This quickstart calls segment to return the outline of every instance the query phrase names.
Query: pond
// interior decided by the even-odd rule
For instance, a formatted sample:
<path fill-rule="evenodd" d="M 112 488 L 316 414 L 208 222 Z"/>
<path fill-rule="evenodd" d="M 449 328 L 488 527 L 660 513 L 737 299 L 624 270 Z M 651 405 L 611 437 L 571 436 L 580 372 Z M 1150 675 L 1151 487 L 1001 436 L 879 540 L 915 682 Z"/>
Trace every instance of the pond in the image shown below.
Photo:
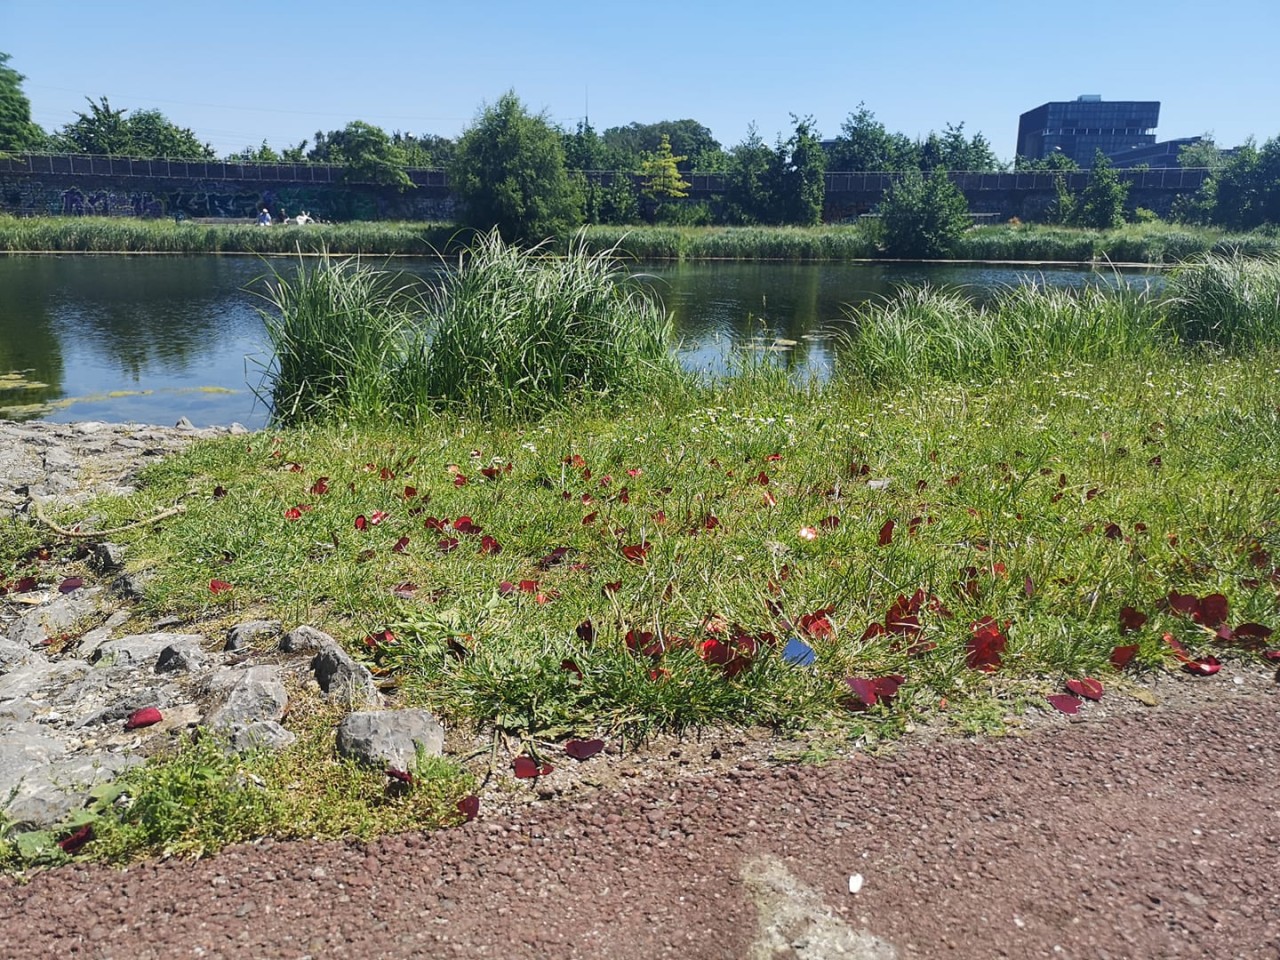
<path fill-rule="evenodd" d="M 253 429 L 265 425 L 270 412 L 255 395 L 271 357 L 259 309 L 266 305 L 253 291 L 273 268 L 290 273 L 291 262 L 250 257 L 86 256 L 0 257 L 0 416 L 19 419 L 131 421 L 170 424 L 184 416 L 199 426 L 241 423 Z M 721 372 L 737 351 L 764 350 L 802 376 L 824 376 L 829 370 L 846 306 L 887 294 L 899 285 L 926 283 L 967 288 L 980 296 L 1008 285 L 1031 282 L 1073 286 L 1117 282 L 1116 274 L 1078 269 L 1039 269 L 1011 266 L 859 264 L 700 263 L 647 265 L 637 269 L 673 314 L 681 362 L 691 370 Z M 390 267 L 426 276 L 434 269 L 425 261 L 396 260 Z M 1159 282 L 1155 273 L 1125 273 L 1120 283 Z"/>

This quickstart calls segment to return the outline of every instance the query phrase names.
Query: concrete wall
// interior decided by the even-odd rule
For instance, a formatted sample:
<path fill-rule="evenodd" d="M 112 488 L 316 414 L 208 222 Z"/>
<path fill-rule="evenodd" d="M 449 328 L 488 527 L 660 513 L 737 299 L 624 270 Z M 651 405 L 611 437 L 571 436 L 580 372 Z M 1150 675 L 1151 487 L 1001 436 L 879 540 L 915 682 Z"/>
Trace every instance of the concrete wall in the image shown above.
<path fill-rule="evenodd" d="M 322 220 L 383 219 L 452 220 L 456 209 L 443 170 L 411 170 L 416 189 L 404 192 L 346 181 L 343 167 L 314 164 L 248 164 L 67 156 L 19 155 L 0 159 L 0 211 L 18 215 L 87 215 L 172 217 L 180 213 L 188 217 L 251 217 L 265 204 L 275 217 L 282 208 L 291 216 L 303 210 Z M 972 212 L 998 219 L 1040 220 L 1056 196 L 1057 175 L 1046 173 L 951 174 L 952 179 L 965 194 Z M 897 175 L 876 173 L 827 173 L 824 220 L 834 222 L 872 212 Z M 1131 184 L 1129 204 L 1167 215 L 1176 196 L 1196 191 L 1208 173 L 1200 169 L 1163 169 L 1146 171 L 1120 170 L 1117 177 Z M 709 199 L 724 191 L 723 174 L 690 175 L 692 200 Z M 1088 172 L 1065 174 L 1067 187 L 1078 194 L 1088 182 Z M 612 181 L 613 174 L 591 174 L 603 182 Z"/>

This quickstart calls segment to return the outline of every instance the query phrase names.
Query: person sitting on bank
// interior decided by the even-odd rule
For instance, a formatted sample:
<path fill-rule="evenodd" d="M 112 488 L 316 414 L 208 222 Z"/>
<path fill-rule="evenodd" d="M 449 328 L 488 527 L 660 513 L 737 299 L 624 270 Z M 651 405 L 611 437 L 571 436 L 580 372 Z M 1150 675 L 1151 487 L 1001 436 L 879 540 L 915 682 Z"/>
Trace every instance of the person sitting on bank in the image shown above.
<path fill-rule="evenodd" d="M 272 219 L 267 208 L 264 206 L 257 218 L 257 225 L 262 226 L 270 226 L 272 223 Z"/>

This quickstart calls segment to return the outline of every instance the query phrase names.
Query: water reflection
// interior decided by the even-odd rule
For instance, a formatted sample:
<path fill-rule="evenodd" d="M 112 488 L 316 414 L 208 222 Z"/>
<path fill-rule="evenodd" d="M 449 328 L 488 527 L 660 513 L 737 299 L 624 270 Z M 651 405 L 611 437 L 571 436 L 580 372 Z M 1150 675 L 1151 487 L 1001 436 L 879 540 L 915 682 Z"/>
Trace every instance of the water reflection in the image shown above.
<path fill-rule="evenodd" d="M 270 353 L 252 287 L 275 266 L 290 273 L 292 264 L 249 257 L 15 256 L 0 259 L 0 403 L 3 416 L 171 423 L 184 415 L 199 425 L 238 422 L 262 427 L 269 413 L 253 396 Z M 802 376 L 826 376 L 834 354 L 832 337 L 843 325 L 844 306 L 889 294 L 897 285 L 925 283 L 961 287 L 981 296 L 1006 285 L 1033 282 L 1072 286 L 1090 283 L 1143 282 L 1153 274 L 1118 274 L 1073 270 L 1036 271 L 1021 267 L 838 264 L 716 263 L 651 265 L 633 270 L 661 299 L 673 316 L 682 363 L 694 371 L 721 373 L 741 356 L 765 356 Z M 430 262 L 397 260 L 394 267 L 427 279 L 435 273 Z M 20 383 L 5 375 L 22 371 Z"/>

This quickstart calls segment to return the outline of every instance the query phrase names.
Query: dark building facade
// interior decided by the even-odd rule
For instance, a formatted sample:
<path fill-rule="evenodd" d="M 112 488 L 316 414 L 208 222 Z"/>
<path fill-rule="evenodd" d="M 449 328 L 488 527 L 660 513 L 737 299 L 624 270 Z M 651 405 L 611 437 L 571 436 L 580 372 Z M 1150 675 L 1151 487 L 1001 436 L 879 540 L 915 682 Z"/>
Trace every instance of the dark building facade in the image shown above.
<path fill-rule="evenodd" d="M 1016 155 L 1030 159 L 1042 159 L 1059 151 L 1084 168 L 1092 167 L 1097 149 L 1110 156 L 1156 143 L 1155 130 L 1158 123 L 1160 105 L 1159 101 L 1104 101 L 1098 96 L 1082 96 L 1073 101 L 1046 103 L 1020 116 Z"/>

